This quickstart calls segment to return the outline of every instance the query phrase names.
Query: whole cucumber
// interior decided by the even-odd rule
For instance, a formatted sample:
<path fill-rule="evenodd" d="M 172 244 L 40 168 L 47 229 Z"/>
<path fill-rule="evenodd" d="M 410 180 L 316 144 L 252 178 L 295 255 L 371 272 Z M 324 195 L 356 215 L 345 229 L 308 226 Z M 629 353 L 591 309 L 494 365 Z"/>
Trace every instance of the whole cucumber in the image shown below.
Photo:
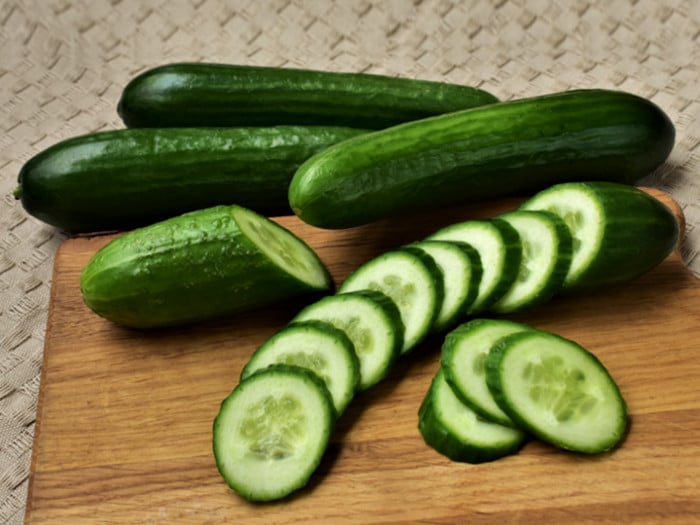
<path fill-rule="evenodd" d="M 330 125 L 377 129 L 407 121 L 495 102 L 497 98 L 484 90 L 464 85 L 374 74 L 324 71 L 303 69 L 207 63 L 172 63 L 152 68 L 135 77 L 125 86 L 118 104 L 118 113 L 128 127 L 236 126 L 289 124 Z"/>
<path fill-rule="evenodd" d="M 123 129 L 101 132 L 72 138 L 53 145 L 30 159 L 21 169 L 16 193 L 28 213 L 51 225 L 75 233 L 121 230 L 144 225 L 189 211 L 221 204 L 238 204 L 267 215 L 291 214 L 287 196 L 288 185 L 297 167 L 311 155 L 334 143 L 361 134 L 362 130 L 342 127 L 298 126 L 243 128 L 203 128 Z"/>
<path fill-rule="evenodd" d="M 630 184 L 651 172 L 665 161 L 673 147 L 675 136 L 674 126 L 666 114 L 649 100 L 628 93 L 608 90 L 577 90 L 524 99 L 514 100 L 420 120 L 365 134 L 332 146 L 308 159 L 294 175 L 289 188 L 289 201 L 295 213 L 307 223 L 324 228 L 346 228 L 401 214 L 509 195 L 529 194 L 554 183 L 585 180 L 606 180 Z"/>

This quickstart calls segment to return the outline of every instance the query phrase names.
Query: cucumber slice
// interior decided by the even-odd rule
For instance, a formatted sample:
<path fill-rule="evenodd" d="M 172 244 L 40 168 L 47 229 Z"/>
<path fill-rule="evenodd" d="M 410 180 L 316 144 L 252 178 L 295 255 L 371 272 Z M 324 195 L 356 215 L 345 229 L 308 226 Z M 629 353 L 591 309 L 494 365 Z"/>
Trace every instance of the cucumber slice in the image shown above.
<path fill-rule="evenodd" d="M 567 224 L 573 236 L 573 256 L 563 289 L 588 288 L 624 282 L 639 276 L 653 268 L 667 257 L 676 245 L 679 237 L 679 224 L 672 211 L 657 199 L 635 187 L 609 182 L 588 182 L 584 183 L 566 183 L 553 186 L 537 194 L 523 204 L 520 208 L 528 210 L 547 210 L 560 216 Z"/>
<path fill-rule="evenodd" d="M 533 329 L 526 325 L 507 320 L 495 319 L 475 319 L 459 326 L 446 335 L 441 351 L 441 366 L 444 371 L 445 377 L 459 399 L 482 417 L 500 424 L 512 427 L 516 426 L 512 419 L 503 411 L 493 398 L 486 381 L 486 364 L 490 350 L 501 338 L 511 334 Z"/>
<path fill-rule="evenodd" d="M 306 307 L 294 318 L 293 322 L 306 321 L 315 319 L 329 323 L 344 332 L 352 342 L 359 362 L 359 390 L 365 390 L 383 379 L 398 356 L 403 344 L 403 325 L 400 312 L 394 302 L 382 293 L 374 290 L 363 290 L 338 295 L 328 296 Z"/>
<path fill-rule="evenodd" d="M 441 272 L 444 292 L 443 299 L 433 327 L 434 331 L 442 331 L 453 325 L 460 318 L 466 315 L 477 295 L 482 273 L 481 261 L 478 253 L 471 245 L 461 242 L 451 241 L 425 240 L 408 245 L 405 249 L 416 249 L 421 250 L 433 258 Z"/>
<path fill-rule="evenodd" d="M 486 309 L 498 300 L 511 286 L 517 277 L 521 256 L 520 242 L 517 231 L 508 223 L 497 218 L 485 220 L 472 220 L 454 224 L 441 229 L 429 236 L 428 240 L 441 240 L 465 242 L 475 248 L 479 254 L 483 270 L 477 296 L 469 310 L 472 314 Z"/>
<path fill-rule="evenodd" d="M 435 376 L 419 410 L 419 429 L 425 442 L 438 452 L 455 461 L 473 463 L 480 463 L 494 460 L 517 451 L 525 441 L 525 434 L 521 430 L 504 426 L 482 419 L 466 405 L 459 400 L 445 380 L 443 370 L 439 369 Z"/>
<path fill-rule="evenodd" d="M 500 215 L 499 218 L 509 223 L 519 234 L 521 245 L 521 262 L 516 280 L 507 292 L 495 303 L 489 309 L 500 314 L 511 313 L 546 302 L 561 289 L 572 259 L 573 247 L 572 236 L 565 222 L 558 216 L 550 212 L 529 210 L 519 210 Z"/>
<path fill-rule="evenodd" d="M 350 274 L 339 287 L 338 293 L 345 293 L 360 290 L 378 290 L 393 300 L 399 310 L 404 327 L 403 341 L 401 355 L 409 352 L 428 335 L 431 330 L 443 298 L 442 276 L 438 267 L 431 257 L 423 253 L 417 253 L 399 248 L 382 254 L 366 262 Z"/>
<path fill-rule="evenodd" d="M 341 415 L 353 397 L 359 381 L 359 363 L 351 341 L 344 332 L 327 323 L 311 320 L 287 325 L 271 337 L 256 350 L 242 371 L 240 376 L 241 382 L 257 371 L 274 364 L 285 364 L 303 367 L 315 373 L 323 380 L 331 395 L 337 416 Z"/>
<path fill-rule="evenodd" d="M 557 335 L 537 330 L 531 330 L 506 336 L 490 350 L 487 365 L 487 383 L 494 397 L 504 411 L 523 428 L 539 438 L 563 449 L 584 453 L 597 453 L 609 450 L 619 442 L 625 431 L 627 423 L 626 404 L 617 385 L 601 362 L 591 353 L 576 343 Z"/>
<path fill-rule="evenodd" d="M 281 499 L 304 486 L 320 463 L 328 444 L 334 423 L 334 409 L 330 395 L 323 383 L 316 375 L 303 368 L 283 365 L 276 365 L 259 372 L 242 381 L 222 403 L 213 425 L 213 450 L 218 470 L 229 486 L 245 499 L 253 501 L 268 501 Z"/>

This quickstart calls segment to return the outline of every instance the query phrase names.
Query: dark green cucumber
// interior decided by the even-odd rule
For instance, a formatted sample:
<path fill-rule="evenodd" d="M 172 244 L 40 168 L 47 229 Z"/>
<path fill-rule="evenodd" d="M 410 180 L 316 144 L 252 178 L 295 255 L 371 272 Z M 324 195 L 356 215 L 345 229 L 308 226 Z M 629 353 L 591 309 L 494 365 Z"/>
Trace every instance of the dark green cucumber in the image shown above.
<path fill-rule="evenodd" d="M 586 289 L 610 285 L 631 280 L 650 270 L 663 261 L 677 245 L 680 233 L 680 226 L 676 217 L 669 208 L 656 198 L 636 187 L 607 182 L 583 182 L 558 184 L 542 191 L 526 201 L 521 208 L 525 210 L 545 210 L 560 216 L 566 223 L 573 237 L 573 253 L 570 265 L 563 284 L 563 290 Z"/>
<path fill-rule="evenodd" d="M 306 159 L 329 145 L 360 134 L 362 130 L 340 127 L 277 126 L 268 128 L 154 129 L 112 130 L 68 139 L 52 146 L 33 157 L 20 169 L 18 194 L 27 212 L 45 222 L 70 232 L 91 232 L 126 229 L 147 224 L 189 211 L 221 204 L 237 204 L 267 215 L 291 214 L 287 193 L 289 183 L 297 167 Z"/>
<path fill-rule="evenodd" d="M 97 314 L 118 324 L 139 328 L 146 328 L 184 324 L 258 308 L 312 293 L 328 291 L 332 285 L 329 273 L 316 254 L 300 239 L 277 223 L 242 207 L 233 205 L 208 208 L 191 212 L 129 232 L 112 240 L 97 252 L 84 268 L 79 279 L 84 302 Z"/>
<path fill-rule="evenodd" d="M 649 100 L 624 92 L 604 90 L 579 90 L 493 104 L 420 120 L 365 134 L 332 146 L 313 156 L 299 168 L 290 185 L 289 198 L 292 209 L 305 222 L 323 228 L 342 228 L 355 226 L 391 216 L 507 195 L 529 194 L 557 182 L 588 180 L 607 180 L 630 184 L 647 175 L 665 161 L 674 144 L 675 130 L 667 115 Z"/>
<path fill-rule="evenodd" d="M 124 89 L 118 105 L 118 112 L 128 127 L 230 126 L 296 124 L 340 125 L 378 129 L 399 123 L 466 108 L 496 102 L 496 97 L 478 88 L 446 83 L 359 73 L 331 72 L 289 68 L 203 63 L 173 63 L 150 69 L 133 78 Z"/>

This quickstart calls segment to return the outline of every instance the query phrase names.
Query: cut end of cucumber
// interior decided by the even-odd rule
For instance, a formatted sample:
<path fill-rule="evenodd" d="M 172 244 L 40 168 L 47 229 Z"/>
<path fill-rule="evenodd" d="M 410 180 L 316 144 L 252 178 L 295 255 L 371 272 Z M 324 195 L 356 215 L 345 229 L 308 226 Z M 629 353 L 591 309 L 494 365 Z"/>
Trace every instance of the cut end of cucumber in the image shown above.
<path fill-rule="evenodd" d="M 332 283 L 329 273 L 314 251 L 304 242 L 287 229 L 269 219 L 243 207 L 234 207 L 232 212 L 242 232 L 267 256 L 276 264 L 290 274 L 313 289 L 322 290 L 330 289 Z"/>
<path fill-rule="evenodd" d="M 328 443 L 333 423 L 333 409 L 327 389 L 312 373 L 297 367 L 277 365 L 253 375 L 239 384 L 224 401 L 214 423 L 213 436 L 213 448 L 218 469 L 230 487 L 246 499 L 253 501 L 269 501 L 282 498 L 304 486 L 320 462 Z"/>

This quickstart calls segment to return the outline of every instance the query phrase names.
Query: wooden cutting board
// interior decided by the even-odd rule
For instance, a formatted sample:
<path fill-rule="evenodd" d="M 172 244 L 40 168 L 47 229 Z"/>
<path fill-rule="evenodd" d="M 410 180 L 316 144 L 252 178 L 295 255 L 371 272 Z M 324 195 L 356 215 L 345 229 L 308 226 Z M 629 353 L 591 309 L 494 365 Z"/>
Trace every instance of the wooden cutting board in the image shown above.
<path fill-rule="evenodd" d="M 632 425 L 623 444 L 611 453 L 590 457 L 563 452 L 533 440 L 516 455 L 478 466 L 451 462 L 425 445 L 417 429 L 417 409 L 438 366 L 440 338 L 433 338 L 399 362 L 385 381 L 357 397 L 340 420 L 325 458 L 308 486 L 286 501 L 262 505 L 249 504 L 230 491 L 216 470 L 211 450 L 211 426 L 220 404 L 235 385 L 241 369 L 257 346 L 284 325 L 301 306 L 292 303 L 250 314 L 182 329 L 142 333 L 121 329 L 95 316 L 82 303 L 78 286 L 80 269 L 109 237 L 67 239 L 56 256 L 26 518 L 26 524 L 66 524 L 345 523 L 382 524 L 416 523 L 524 524 L 539 523 L 699 523 L 700 510 L 700 282 L 685 268 L 677 251 L 653 271 L 633 282 L 588 295 L 556 298 L 545 306 L 510 317 L 578 341 L 598 356 L 616 379 L 629 405 Z M 338 282 L 363 261 L 394 246 L 420 238 L 450 222 L 492 215 L 516 207 L 518 200 L 504 200 L 342 231 L 317 230 L 288 217 L 279 220 L 316 249 Z M 680 209 L 667 196 L 659 195 L 680 214 Z"/>

